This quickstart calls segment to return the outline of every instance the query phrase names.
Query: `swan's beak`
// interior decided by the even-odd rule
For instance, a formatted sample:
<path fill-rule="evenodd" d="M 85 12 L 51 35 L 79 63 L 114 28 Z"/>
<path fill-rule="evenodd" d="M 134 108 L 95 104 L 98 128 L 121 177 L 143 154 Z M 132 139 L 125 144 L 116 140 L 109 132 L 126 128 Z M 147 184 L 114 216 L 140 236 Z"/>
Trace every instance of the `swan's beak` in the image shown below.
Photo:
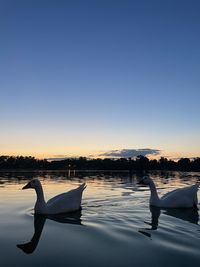
<path fill-rule="evenodd" d="M 31 186 L 30 182 L 26 184 L 22 189 L 22 190 L 31 188 Z"/>

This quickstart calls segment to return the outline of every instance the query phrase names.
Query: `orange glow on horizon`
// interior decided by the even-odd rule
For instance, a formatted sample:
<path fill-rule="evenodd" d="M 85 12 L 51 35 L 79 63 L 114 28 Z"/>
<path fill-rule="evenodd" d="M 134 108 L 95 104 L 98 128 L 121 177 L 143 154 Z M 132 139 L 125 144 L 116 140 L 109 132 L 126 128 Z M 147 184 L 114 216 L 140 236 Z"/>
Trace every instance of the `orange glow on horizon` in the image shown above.
<path fill-rule="evenodd" d="M 12 151 L 6 152 L 1 151 L 1 155 L 10 156 L 31 156 L 39 159 L 56 158 L 60 158 L 60 159 L 69 157 L 76 158 L 83 156 L 83 157 L 96 158 L 106 158 L 106 156 L 100 156 L 100 154 L 102 154 L 106 152 L 106 150 L 95 150 L 91 151 L 84 150 L 80 151 L 76 151 L 67 153 L 62 153 L 56 152 L 58 153 L 38 153 L 21 151 L 15 152 L 10 152 Z M 200 153 L 194 152 L 187 152 L 179 151 L 181 152 L 167 151 L 161 151 L 161 153 L 157 155 L 150 155 L 150 154 L 146 156 L 150 159 L 157 159 L 157 160 L 161 157 L 166 157 L 164 158 L 175 160 L 181 158 L 191 158 L 200 157 Z"/>

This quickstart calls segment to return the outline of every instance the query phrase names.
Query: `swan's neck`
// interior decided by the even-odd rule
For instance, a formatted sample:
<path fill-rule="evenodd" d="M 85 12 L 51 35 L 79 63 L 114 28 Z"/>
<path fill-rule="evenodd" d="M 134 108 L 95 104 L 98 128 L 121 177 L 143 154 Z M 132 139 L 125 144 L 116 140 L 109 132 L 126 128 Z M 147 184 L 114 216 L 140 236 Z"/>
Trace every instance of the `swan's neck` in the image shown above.
<path fill-rule="evenodd" d="M 40 187 L 38 187 L 34 190 L 36 190 L 37 197 L 37 201 L 45 202 L 44 197 L 44 195 L 43 190 L 41 185 Z"/>
<path fill-rule="evenodd" d="M 158 206 L 158 205 L 160 201 L 159 197 L 158 196 L 156 187 L 153 181 L 151 181 L 151 183 L 149 185 L 151 193 L 150 200 L 150 205 Z"/>
<path fill-rule="evenodd" d="M 45 208 L 46 208 L 46 203 L 44 198 L 44 194 L 43 191 L 42 186 L 40 186 L 36 188 L 35 189 L 37 196 L 37 198 L 35 206 L 35 213 L 43 213 Z"/>

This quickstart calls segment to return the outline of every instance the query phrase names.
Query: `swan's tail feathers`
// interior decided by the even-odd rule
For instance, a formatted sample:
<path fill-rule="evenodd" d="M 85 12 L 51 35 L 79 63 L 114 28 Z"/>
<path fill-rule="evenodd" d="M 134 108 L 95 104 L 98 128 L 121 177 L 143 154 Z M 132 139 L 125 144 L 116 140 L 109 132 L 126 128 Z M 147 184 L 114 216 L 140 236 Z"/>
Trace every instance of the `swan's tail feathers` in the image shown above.
<path fill-rule="evenodd" d="M 79 188 L 83 191 L 87 186 L 86 183 L 82 183 L 84 184 L 81 184 Z"/>
<path fill-rule="evenodd" d="M 198 192 L 199 186 L 200 184 L 198 183 L 197 183 L 194 185 L 193 186 L 196 192 L 197 190 Z"/>
<path fill-rule="evenodd" d="M 197 204 L 198 206 L 198 201 L 197 192 L 199 188 L 199 184 L 197 182 L 194 186 L 193 184 L 194 192 L 194 200 L 193 207 L 198 209 Z"/>

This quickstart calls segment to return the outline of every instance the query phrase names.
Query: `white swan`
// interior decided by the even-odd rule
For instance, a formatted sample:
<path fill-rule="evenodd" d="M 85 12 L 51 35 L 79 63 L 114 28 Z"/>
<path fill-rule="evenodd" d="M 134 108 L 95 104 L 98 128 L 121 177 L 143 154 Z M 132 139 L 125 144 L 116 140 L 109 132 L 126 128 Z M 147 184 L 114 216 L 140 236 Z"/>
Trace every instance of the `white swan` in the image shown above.
<path fill-rule="evenodd" d="M 36 214 L 55 214 L 71 212 L 79 210 L 81 206 L 82 195 L 83 191 L 86 187 L 85 183 L 82 184 L 77 188 L 64 193 L 58 195 L 45 202 L 43 190 L 42 186 L 39 180 L 37 179 L 33 179 L 22 188 L 22 189 L 26 189 L 31 188 L 35 189 L 37 196 L 37 198 L 34 209 Z"/>
<path fill-rule="evenodd" d="M 198 186 L 197 184 L 187 187 L 176 189 L 172 191 L 167 193 L 163 196 L 160 199 L 157 193 L 156 187 L 152 179 L 148 176 L 144 176 L 139 182 L 140 184 L 144 184 L 149 186 L 151 191 L 150 201 L 150 205 L 162 208 L 186 208 L 197 207 L 198 202 L 197 197 Z"/>

